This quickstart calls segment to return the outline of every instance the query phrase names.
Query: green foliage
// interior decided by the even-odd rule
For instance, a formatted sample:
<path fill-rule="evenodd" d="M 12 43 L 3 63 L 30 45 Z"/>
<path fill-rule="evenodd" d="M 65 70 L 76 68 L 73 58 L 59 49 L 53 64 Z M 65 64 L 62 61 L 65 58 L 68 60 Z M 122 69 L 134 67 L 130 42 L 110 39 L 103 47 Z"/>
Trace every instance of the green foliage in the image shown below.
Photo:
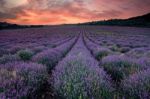
<path fill-rule="evenodd" d="M 30 50 L 26 49 L 25 50 L 21 50 L 17 53 L 21 60 L 22 60 L 26 61 L 31 59 L 34 53 Z"/>
<path fill-rule="evenodd" d="M 105 50 L 97 52 L 96 57 L 96 59 L 100 60 L 104 57 L 108 55 L 109 55 L 110 52 L 106 51 L 108 50 Z"/>

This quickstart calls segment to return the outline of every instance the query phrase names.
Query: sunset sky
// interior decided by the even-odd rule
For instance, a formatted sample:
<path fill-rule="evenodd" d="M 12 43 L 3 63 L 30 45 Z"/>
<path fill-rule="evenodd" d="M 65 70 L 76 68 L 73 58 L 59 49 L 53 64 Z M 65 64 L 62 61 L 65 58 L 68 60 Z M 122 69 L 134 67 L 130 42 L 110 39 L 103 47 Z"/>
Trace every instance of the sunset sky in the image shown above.
<path fill-rule="evenodd" d="M 150 0 L 0 0 L 0 21 L 4 22 L 4 21 L 12 23 L 21 24 L 32 24 L 36 25 L 41 24 L 59 24 L 74 23 L 78 23 L 91 21 L 108 19 L 117 18 L 128 18 L 134 16 L 145 14 L 149 12 L 150 12 Z"/>

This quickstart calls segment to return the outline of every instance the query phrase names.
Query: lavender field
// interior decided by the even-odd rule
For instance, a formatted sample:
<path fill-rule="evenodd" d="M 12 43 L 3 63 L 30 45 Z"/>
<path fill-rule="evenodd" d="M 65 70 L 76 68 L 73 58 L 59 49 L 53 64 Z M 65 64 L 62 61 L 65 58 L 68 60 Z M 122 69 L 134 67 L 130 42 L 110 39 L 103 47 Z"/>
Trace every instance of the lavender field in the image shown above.
<path fill-rule="evenodd" d="M 0 30 L 0 99 L 150 99 L 150 28 L 121 27 L 113 26 L 77 26 L 48 26 L 36 28 L 30 28 L 6 30 Z"/>

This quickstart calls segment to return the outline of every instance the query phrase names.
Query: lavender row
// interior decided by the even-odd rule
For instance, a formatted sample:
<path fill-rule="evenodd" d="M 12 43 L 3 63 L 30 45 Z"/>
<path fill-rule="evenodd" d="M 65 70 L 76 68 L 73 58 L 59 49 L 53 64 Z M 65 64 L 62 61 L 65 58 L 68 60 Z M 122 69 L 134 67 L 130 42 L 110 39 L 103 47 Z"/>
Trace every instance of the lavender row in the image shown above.
<path fill-rule="evenodd" d="M 94 59 L 86 48 L 84 44 L 83 45 L 82 37 L 80 37 L 78 41 L 73 48 L 65 58 L 60 62 L 58 64 L 55 69 L 52 73 L 52 79 L 49 80 L 52 82 L 49 82 L 53 85 L 55 92 L 56 90 L 57 95 L 61 97 L 61 98 L 70 99 L 103 99 L 112 98 L 112 94 L 114 90 L 112 86 L 110 77 L 103 71 L 103 69 L 98 67 L 98 62 Z"/>
<path fill-rule="evenodd" d="M 43 52 L 49 49 L 53 49 L 58 46 L 59 46 L 64 43 L 68 42 L 75 37 L 70 37 L 72 38 L 69 38 L 60 43 L 59 41 L 58 45 L 53 48 L 38 47 L 38 45 L 35 49 L 31 49 L 25 48 L 27 49 L 20 49 L 19 52 L 18 50 L 16 54 L 8 54 L 4 55 L 1 57 L 0 58 L 0 64 L 4 64 L 8 62 L 17 61 L 30 61 L 33 56 L 37 56 L 35 55 L 41 52 Z"/>
<path fill-rule="evenodd" d="M 117 84 L 120 84 L 117 89 L 116 91 L 119 92 L 118 97 L 123 97 L 126 99 L 130 98 L 135 99 L 149 99 L 150 97 L 149 91 L 150 91 L 148 87 L 150 83 L 150 78 L 149 73 L 148 75 L 150 69 L 149 68 L 148 58 L 144 57 L 145 58 L 135 59 L 131 58 L 124 55 L 107 55 L 109 56 L 104 56 L 101 60 L 101 66 L 110 74 L 113 79 L 114 80 L 115 80 Z M 101 52 L 100 48 L 99 48 L 100 46 L 90 41 L 89 39 L 85 38 L 84 39 L 84 40 L 86 44 L 89 49 L 93 53 L 97 53 L 98 52 L 96 49 L 98 48 L 100 51 L 99 52 Z M 94 54 L 95 58 L 97 58 L 96 55 Z M 105 51 L 107 51 L 106 49 Z"/>
<path fill-rule="evenodd" d="M 48 71 L 52 71 L 50 70 L 55 66 L 57 62 L 61 60 L 66 54 L 73 46 L 75 43 L 77 39 L 77 37 L 74 38 L 68 42 L 65 43 L 55 48 L 46 50 L 42 52 L 37 54 L 38 55 L 33 56 L 32 61 L 42 64 L 46 65 L 48 70 Z"/>
<path fill-rule="evenodd" d="M 145 33 L 138 34 L 138 33 L 136 30 L 137 34 L 129 33 L 130 31 L 126 32 L 128 33 L 123 33 L 125 34 L 118 32 L 120 31 L 114 31 L 116 32 L 106 30 L 100 31 L 100 28 L 99 31 L 95 31 L 95 30 L 91 32 L 88 32 L 87 35 L 96 42 L 100 44 L 105 44 L 103 43 L 110 44 L 117 44 L 118 46 L 133 47 L 131 48 L 141 47 L 145 47 L 149 46 L 149 36 L 147 35 L 142 35 Z M 134 32 L 136 31 L 131 31 L 133 32 Z"/>
<path fill-rule="evenodd" d="M 117 81 L 119 81 L 126 77 L 126 76 L 130 76 L 129 75 L 137 72 L 144 69 L 148 68 L 148 63 L 149 63 L 147 58 L 135 59 L 125 56 L 127 55 L 117 54 L 115 53 L 110 51 L 109 49 L 102 47 L 101 46 L 96 44 L 92 42 L 88 39 L 85 37 L 84 39 L 85 43 L 87 46 L 87 47 L 92 53 L 97 60 L 100 60 L 101 66 L 103 66 L 106 71 L 111 74 L 112 78 Z"/>
<path fill-rule="evenodd" d="M 54 47 L 61 44 L 74 37 L 76 34 L 71 33 L 68 31 L 63 31 L 62 32 L 63 28 L 59 28 L 55 30 L 54 31 L 52 27 L 50 28 L 46 27 L 44 28 L 30 29 L 26 29 L 10 30 L 6 30 L 0 31 L 0 56 L 4 55 L 5 54 L 14 54 L 18 51 L 24 49 L 30 49 L 34 51 L 40 50 L 52 47 Z"/>
<path fill-rule="evenodd" d="M 46 83 L 48 76 L 45 66 L 34 63 L 15 62 L 12 62 L 4 65 L 1 64 L 0 67 L 0 98 L 3 99 L 24 99 L 35 98 L 37 94 L 36 93 L 39 89 L 40 91 L 41 86 Z"/>
<path fill-rule="evenodd" d="M 108 55 L 114 54 L 116 54 L 112 52 L 112 51 L 105 47 L 101 46 L 96 43 L 95 43 L 86 37 L 84 35 L 84 42 L 86 46 L 91 52 L 96 59 L 99 60 L 100 60 L 104 57 Z"/>
<path fill-rule="evenodd" d="M 115 32 L 107 30 L 103 30 L 99 29 L 98 31 L 98 28 L 96 32 L 96 30 L 90 31 L 87 33 L 86 34 L 86 35 L 92 42 L 97 43 L 97 44 L 108 48 L 114 52 L 119 52 L 119 53 L 128 55 L 130 57 L 137 58 L 146 57 L 150 58 L 149 54 L 150 48 L 149 43 L 150 43 L 149 39 L 149 35 L 144 35 L 144 30 L 143 28 L 143 33 L 138 33 L 138 31 L 133 30 L 131 31 L 135 33 L 128 34 L 130 33 L 128 32 L 132 32 L 127 30 L 124 34 L 119 32 L 119 31 L 116 30 Z M 123 30 L 122 32 L 124 32 Z M 147 30 L 146 32 L 148 32 Z"/>
<path fill-rule="evenodd" d="M 65 38 L 62 37 L 62 41 L 59 37 L 59 39 L 56 39 L 58 40 L 54 42 L 47 40 L 48 41 L 44 43 L 44 42 L 40 44 L 39 45 L 36 41 L 36 43 L 32 43 L 32 41 L 31 41 L 27 44 L 19 43 L 21 44 L 15 44 L 15 45 L 12 43 L 9 44 L 12 45 L 7 48 L 3 47 L 0 48 L 0 56 L 11 54 L 16 54 L 18 51 L 28 49 L 32 50 L 34 53 L 37 53 L 43 50 L 45 50 L 49 48 L 53 48 L 58 46 L 66 42 L 67 42 L 73 38 L 75 37 L 73 36 Z M 41 42 L 43 41 L 38 41 Z"/>

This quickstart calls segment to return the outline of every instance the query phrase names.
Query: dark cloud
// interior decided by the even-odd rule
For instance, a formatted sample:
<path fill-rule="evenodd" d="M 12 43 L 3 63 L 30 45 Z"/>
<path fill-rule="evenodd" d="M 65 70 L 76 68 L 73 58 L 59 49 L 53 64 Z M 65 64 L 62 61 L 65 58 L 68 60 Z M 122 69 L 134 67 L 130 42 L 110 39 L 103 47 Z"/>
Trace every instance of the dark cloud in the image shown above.
<path fill-rule="evenodd" d="M 7 19 L 7 18 L 11 19 L 15 19 L 16 17 L 16 15 L 11 13 L 6 13 L 0 12 L 0 19 Z"/>
<path fill-rule="evenodd" d="M 0 5 L 2 8 L 5 3 L 5 1 L 4 0 L 0 0 Z"/>

